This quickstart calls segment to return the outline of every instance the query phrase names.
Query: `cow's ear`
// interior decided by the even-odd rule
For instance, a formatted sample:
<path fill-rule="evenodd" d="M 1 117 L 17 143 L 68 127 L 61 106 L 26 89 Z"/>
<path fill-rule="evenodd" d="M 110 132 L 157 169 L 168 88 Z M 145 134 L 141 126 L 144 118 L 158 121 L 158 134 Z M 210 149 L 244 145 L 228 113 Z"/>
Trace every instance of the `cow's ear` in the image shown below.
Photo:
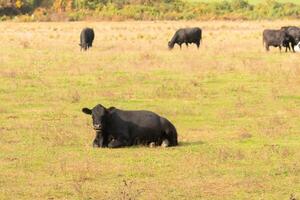
<path fill-rule="evenodd" d="M 92 110 L 91 110 L 87 108 L 83 108 L 82 111 L 84 113 L 90 115 L 92 114 Z"/>
<path fill-rule="evenodd" d="M 106 113 L 112 113 L 110 112 L 117 108 L 113 107 L 108 107 L 110 108 L 106 109 Z"/>

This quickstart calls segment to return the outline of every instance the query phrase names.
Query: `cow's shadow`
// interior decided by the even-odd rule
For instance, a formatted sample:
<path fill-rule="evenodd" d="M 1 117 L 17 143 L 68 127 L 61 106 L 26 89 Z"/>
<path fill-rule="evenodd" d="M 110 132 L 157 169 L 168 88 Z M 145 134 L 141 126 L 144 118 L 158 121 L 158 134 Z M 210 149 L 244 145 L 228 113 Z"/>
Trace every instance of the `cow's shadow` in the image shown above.
<path fill-rule="evenodd" d="M 201 141 L 184 142 L 181 142 L 179 141 L 177 146 L 167 147 L 170 148 L 178 148 L 183 147 L 194 146 L 198 146 L 206 144 L 205 142 Z M 148 145 L 144 145 L 140 144 L 141 145 L 136 145 L 125 147 L 123 148 L 130 148 L 132 149 L 144 147 L 149 147 Z M 161 146 L 157 146 L 155 147 L 159 147 Z"/>
<path fill-rule="evenodd" d="M 205 142 L 201 141 L 193 141 L 191 142 L 179 142 L 178 146 L 180 147 L 183 146 L 181 147 L 188 146 L 197 146 L 205 144 Z"/>

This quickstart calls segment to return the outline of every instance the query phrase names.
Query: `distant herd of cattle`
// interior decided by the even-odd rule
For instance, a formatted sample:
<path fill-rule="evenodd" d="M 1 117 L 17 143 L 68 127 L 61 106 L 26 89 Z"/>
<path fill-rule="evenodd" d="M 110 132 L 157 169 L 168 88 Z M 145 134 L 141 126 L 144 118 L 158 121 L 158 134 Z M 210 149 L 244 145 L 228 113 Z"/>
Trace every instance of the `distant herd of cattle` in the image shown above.
<path fill-rule="evenodd" d="M 93 109 L 83 108 L 81 112 L 92 116 L 93 126 L 96 133 L 96 136 L 93 142 L 93 146 L 102 148 L 104 147 L 115 148 L 127 146 L 138 145 L 161 146 L 165 147 L 178 145 L 177 132 L 175 127 L 169 120 L 150 111 L 141 110 L 139 111 L 129 111 L 118 109 L 114 107 L 106 108 L 98 103 Z M 278 30 L 267 29 L 263 31 L 263 42 L 267 51 L 269 51 L 269 46 L 279 47 L 281 52 L 281 47 L 285 47 L 287 53 L 287 50 L 295 52 L 295 48 L 293 47 L 299 48 L 300 36 L 300 28 L 293 26 L 285 26 Z M 180 46 L 185 43 L 188 48 L 188 44 L 195 43 L 199 49 L 202 38 L 202 29 L 195 27 L 197 28 L 185 28 L 177 30 L 168 44 L 169 49 L 173 48 L 176 43 Z M 92 45 L 95 35 L 93 29 L 89 28 L 82 29 L 80 36 L 80 42 L 81 50 L 88 50 Z"/>
<path fill-rule="evenodd" d="M 287 50 L 295 52 L 295 47 L 300 51 L 300 28 L 295 26 L 285 26 L 278 30 L 272 29 L 265 29 L 263 32 L 263 43 L 267 51 L 269 51 L 269 46 L 278 47 L 281 52 L 281 47 L 285 47 L 285 53 Z M 181 48 L 184 43 L 188 48 L 188 44 L 192 43 L 196 44 L 198 49 L 200 47 L 200 43 L 202 39 L 202 30 L 197 27 L 194 28 L 182 28 L 177 30 L 172 38 L 168 43 L 169 49 L 173 49 L 174 45 L 178 44 Z M 95 35 L 93 28 L 84 28 L 80 35 L 80 44 L 81 50 L 88 50 L 92 45 Z"/>
<path fill-rule="evenodd" d="M 181 47 L 184 42 L 188 48 L 188 44 L 195 43 L 199 49 L 202 36 L 202 31 L 200 28 L 196 27 L 194 28 L 184 28 L 177 30 L 171 40 L 168 44 L 169 49 L 173 48 L 175 44 L 177 44 Z M 81 47 L 81 50 L 88 50 L 92 45 L 95 36 L 94 32 L 92 28 L 85 28 L 81 31 L 80 38 L 80 42 L 79 46 Z"/>

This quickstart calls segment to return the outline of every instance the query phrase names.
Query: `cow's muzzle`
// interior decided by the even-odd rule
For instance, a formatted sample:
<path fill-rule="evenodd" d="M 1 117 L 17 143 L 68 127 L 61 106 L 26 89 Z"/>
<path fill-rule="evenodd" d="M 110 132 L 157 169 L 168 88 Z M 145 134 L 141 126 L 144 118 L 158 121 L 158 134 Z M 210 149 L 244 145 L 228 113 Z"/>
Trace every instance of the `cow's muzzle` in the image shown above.
<path fill-rule="evenodd" d="M 102 125 L 100 124 L 94 124 L 93 127 L 94 125 L 94 130 L 99 131 L 103 130 L 102 129 Z"/>

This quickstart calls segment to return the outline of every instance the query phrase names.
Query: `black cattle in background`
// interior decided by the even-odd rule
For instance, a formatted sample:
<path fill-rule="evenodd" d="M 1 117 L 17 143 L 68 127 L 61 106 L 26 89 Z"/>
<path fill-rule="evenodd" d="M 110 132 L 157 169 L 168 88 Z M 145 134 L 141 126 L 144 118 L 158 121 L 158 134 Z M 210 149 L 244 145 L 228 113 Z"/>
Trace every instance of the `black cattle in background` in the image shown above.
<path fill-rule="evenodd" d="M 290 38 L 285 31 L 279 30 L 278 30 L 267 29 L 263 31 L 263 44 L 264 44 L 267 51 L 269 51 L 269 48 L 270 46 L 279 47 L 280 52 L 282 46 L 286 47 L 286 53 L 288 48 L 289 50 L 290 48 L 289 44 L 290 42 Z"/>
<path fill-rule="evenodd" d="M 283 26 L 285 27 L 281 27 L 281 30 L 285 32 L 289 38 L 289 42 L 293 51 L 294 52 L 295 52 L 294 47 L 296 45 L 300 42 L 300 28 L 295 26 Z"/>
<path fill-rule="evenodd" d="M 118 109 L 114 107 L 108 108 L 108 109 L 103 106 L 99 104 L 92 109 L 87 108 L 83 108 L 81 111 L 92 116 L 93 122 L 93 126 L 96 132 L 96 138 L 94 139 L 93 146 L 96 147 L 106 147 L 115 148 L 142 144 L 144 145 L 148 145 L 152 144 L 166 146 L 174 146 L 178 145 L 177 137 L 177 133 L 176 129 L 172 123 L 165 118 L 158 115 L 152 112 L 143 110 L 139 111 L 130 111 Z"/>
<path fill-rule="evenodd" d="M 92 44 L 95 36 L 94 32 L 92 28 L 85 28 L 81 31 L 80 38 L 80 42 L 79 46 L 81 46 L 81 50 L 85 50 L 85 51 L 91 47 L 92 47 Z"/>
<path fill-rule="evenodd" d="M 193 43 L 194 43 L 198 46 L 196 47 L 199 48 L 202 37 L 202 31 L 200 28 L 196 27 L 194 28 L 182 28 L 176 31 L 174 35 L 168 44 L 169 49 L 171 49 L 173 48 L 175 44 L 177 44 L 181 47 L 181 46 L 184 42 L 188 48 L 188 44 Z"/>

